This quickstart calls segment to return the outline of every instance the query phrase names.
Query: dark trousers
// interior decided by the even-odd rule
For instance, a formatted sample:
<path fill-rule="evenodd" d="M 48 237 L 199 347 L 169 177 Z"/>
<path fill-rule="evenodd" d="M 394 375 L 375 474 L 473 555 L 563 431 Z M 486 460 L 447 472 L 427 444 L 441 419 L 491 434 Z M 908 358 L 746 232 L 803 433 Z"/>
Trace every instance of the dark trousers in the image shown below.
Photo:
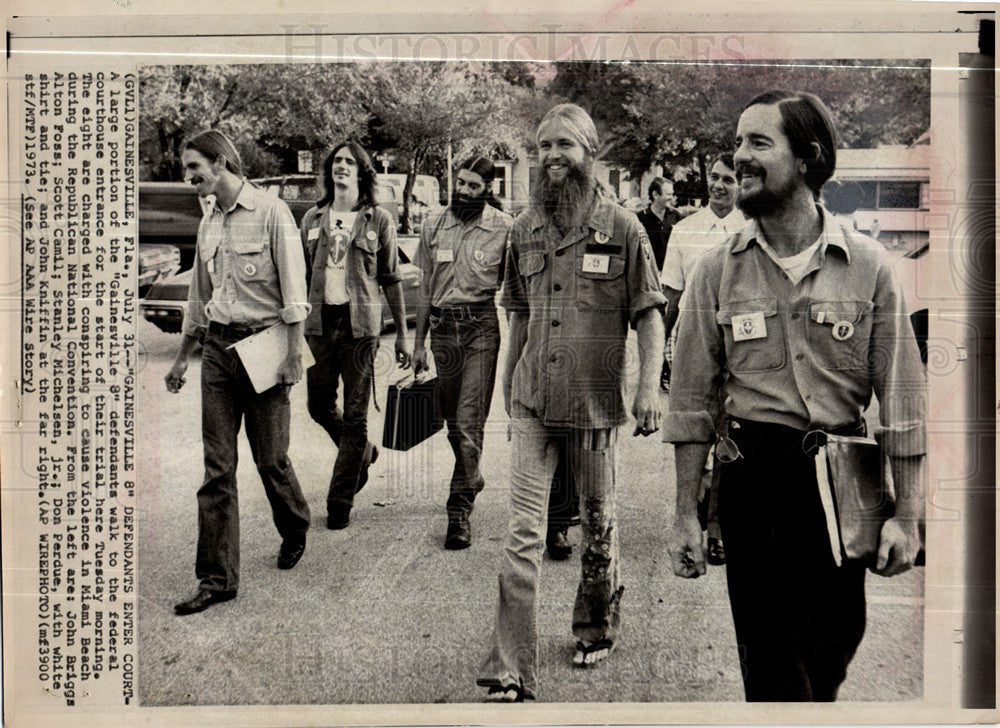
<path fill-rule="evenodd" d="M 283 539 L 298 537 L 309 529 L 310 513 L 288 455 L 290 406 L 287 386 L 278 385 L 260 394 L 256 393 L 236 352 L 226 348 L 233 342 L 209 333 L 204 341 L 201 379 L 202 401 L 202 427 L 205 469 L 205 479 L 197 494 L 199 513 L 199 531 L 195 572 L 202 588 L 213 590 L 236 590 L 239 582 L 239 520 L 236 476 L 238 453 L 237 439 L 241 425 L 245 421 L 247 438 L 271 508 L 275 526 Z"/>
<path fill-rule="evenodd" d="M 552 481 L 548 509 L 548 532 L 567 529 L 574 521 L 578 522 L 580 514 L 579 507 L 579 496 L 572 468 L 567 454 L 568 448 L 564 445 L 560 450 L 555 473 Z"/>
<path fill-rule="evenodd" d="M 328 509 L 332 503 L 351 505 L 358 487 L 362 467 L 370 461 L 374 446 L 367 439 L 367 416 L 372 386 L 374 353 L 377 346 L 377 337 L 352 337 L 348 305 L 334 306 L 324 305 L 322 311 L 323 333 L 306 337 L 316 363 L 307 370 L 307 406 L 311 417 L 325 429 L 338 449 L 327 498 Z M 338 404 L 338 391 L 341 380 L 343 384 L 343 412 Z"/>
<path fill-rule="evenodd" d="M 484 488 L 484 480 L 480 471 L 485 425 L 493 395 L 500 336 L 496 310 L 491 308 L 456 322 L 447 316 L 431 316 L 431 346 L 438 378 L 436 392 L 440 412 L 448 427 L 448 439 L 455 457 L 455 462 L 447 505 L 449 519 L 465 518 L 471 513 L 476 495 Z"/>
<path fill-rule="evenodd" d="M 727 559 L 727 580 L 747 701 L 833 701 L 865 630 L 866 608 L 864 591 L 865 567 L 861 562 L 845 561 L 841 567 L 835 566 L 816 480 L 814 460 L 802 451 L 802 432 L 779 426 L 732 422 L 729 431 L 743 457 L 722 467 L 719 512 Z"/>

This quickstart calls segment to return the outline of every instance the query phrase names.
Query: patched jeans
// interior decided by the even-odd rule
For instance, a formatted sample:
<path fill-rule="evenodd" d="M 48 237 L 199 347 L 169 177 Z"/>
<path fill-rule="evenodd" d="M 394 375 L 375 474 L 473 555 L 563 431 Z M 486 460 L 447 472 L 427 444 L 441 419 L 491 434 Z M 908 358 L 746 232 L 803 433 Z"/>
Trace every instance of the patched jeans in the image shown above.
<path fill-rule="evenodd" d="M 274 522 L 282 539 L 297 538 L 306 532 L 310 524 L 310 512 L 288 455 L 290 412 L 288 386 L 277 385 L 262 393 L 256 393 L 235 350 L 226 348 L 232 343 L 209 332 L 204 341 L 201 372 L 202 424 L 205 471 L 204 481 L 197 494 L 199 531 L 195 571 L 202 589 L 236 591 L 239 580 L 240 540 L 237 484 L 236 480 L 238 444 L 237 439 L 241 426 L 245 422 L 247 438 L 271 508 Z"/>
<path fill-rule="evenodd" d="M 455 461 L 447 507 L 449 519 L 467 517 L 472 511 L 475 498 L 485 485 L 480 471 L 485 425 L 493 396 L 500 337 L 497 313 L 493 310 L 460 321 L 456 321 L 431 315 L 431 346 L 437 374 L 436 394 L 440 413 L 448 425 L 448 439 L 454 453 Z"/>
<path fill-rule="evenodd" d="M 522 683 L 527 693 L 533 696 L 537 688 L 538 654 L 537 608 L 538 586 L 546 529 L 546 519 L 552 480 L 560 452 L 564 448 L 578 488 L 583 532 L 581 576 L 574 603 L 572 633 L 586 643 L 601 639 L 613 640 L 617 637 L 623 588 L 620 583 L 615 498 L 617 429 L 585 430 L 547 427 L 536 417 L 522 408 L 513 413 L 513 434 L 511 488 L 511 515 L 499 581 L 499 596 L 492 646 L 480 670 L 480 682 Z"/>

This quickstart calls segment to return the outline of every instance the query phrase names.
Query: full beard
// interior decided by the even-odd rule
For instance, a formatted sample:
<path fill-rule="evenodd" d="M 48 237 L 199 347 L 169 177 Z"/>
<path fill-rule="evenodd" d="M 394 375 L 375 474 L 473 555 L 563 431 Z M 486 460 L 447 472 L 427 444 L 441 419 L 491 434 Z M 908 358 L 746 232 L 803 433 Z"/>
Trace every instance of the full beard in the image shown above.
<path fill-rule="evenodd" d="M 453 192 L 451 204 L 451 209 L 454 215 L 463 223 L 467 224 L 482 214 L 485 206 L 485 197 L 470 198 Z"/>
<path fill-rule="evenodd" d="M 750 219 L 756 219 L 777 213 L 784 209 L 796 188 L 794 183 L 789 182 L 780 189 L 774 190 L 766 187 L 766 177 L 761 177 L 759 185 L 759 189 L 751 193 L 744 193 L 740 187 L 737 192 L 736 206 Z"/>
<path fill-rule="evenodd" d="M 594 189 L 594 181 L 592 175 L 593 162 L 588 160 L 581 164 L 569 164 L 566 175 L 562 181 L 553 181 L 544 166 L 538 183 L 532 193 L 533 206 L 563 234 L 582 223 L 589 211 Z"/>

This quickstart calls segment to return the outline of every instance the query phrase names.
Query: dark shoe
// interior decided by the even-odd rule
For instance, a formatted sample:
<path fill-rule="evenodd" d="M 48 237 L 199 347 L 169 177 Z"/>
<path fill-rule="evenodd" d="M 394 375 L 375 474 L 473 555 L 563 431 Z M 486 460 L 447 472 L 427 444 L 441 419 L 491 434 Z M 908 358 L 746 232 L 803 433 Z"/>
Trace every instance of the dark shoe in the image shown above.
<path fill-rule="evenodd" d="M 709 536 L 707 544 L 707 549 L 706 558 L 709 564 L 714 565 L 724 565 L 726 561 L 725 551 L 721 540 Z"/>
<path fill-rule="evenodd" d="M 352 506 L 344 503 L 331 503 L 328 507 L 327 528 L 333 530 L 340 530 L 346 528 L 349 524 Z"/>
<path fill-rule="evenodd" d="M 534 696 L 527 692 L 523 686 L 523 682 L 502 684 L 499 680 L 491 679 L 478 679 L 476 682 L 477 686 L 489 688 L 484 702 L 497 703 L 518 703 L 527 700 L 535 700 Z"/>
<path fill-rule="evenodd" d="M 369 469 L 377 460 L 379 453 L 378 447 L 372 444 L 372 451 L 370 459 L 365 463 L 363 465 L 360 472 L 355 494 L 361 491 L 362 489 L 367 483 L 369 479 Z"/>
<path fill-rule="evenodd" d="M 546 540 L 546 549 L 551 560 L 559 561 L 568 559 L 572 553 L 572 547 L 568 540 L 566 528 L 549 530 Z"/>
<path fill-rule="evenodd" d="M 186 601 L 176 604 L 174 610 L 177 615 L 187 615 L 203 611 L 214 604 L 225 602 L 234 599 L 237 595 L 237 590 L 223 591 L 215 590 L 199 589 L 197 593 L 191 598 Z"/>
<path fill-rule="evenodd" d="M 449 519 L 449 522 L 446 539 L 444 545 L 445 549 L 452 550 L 459 550 L 467 548 L 471 545 L 471 527 L 468 518 Z"/>
<path fill-rule="evenodd" d="M 306 542 L 305 533 L 298 537 L 284 540 L 281 545 L 277 561 L 277 568 L 286 570 L 293 568 L 299 561 L 304 553 Z"/>

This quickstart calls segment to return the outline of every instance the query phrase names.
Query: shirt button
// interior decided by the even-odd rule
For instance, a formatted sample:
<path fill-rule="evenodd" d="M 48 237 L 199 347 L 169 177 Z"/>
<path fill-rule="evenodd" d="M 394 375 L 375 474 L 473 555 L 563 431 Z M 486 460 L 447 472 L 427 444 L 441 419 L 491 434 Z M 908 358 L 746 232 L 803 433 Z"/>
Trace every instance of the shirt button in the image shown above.
<path fill-rule="evenodd" d="M 800 314 L 796 312 L 797 313 L 793 313 L 791 317 L 793 320 L 798 319 L 800 316 Z"/>
<path fill-rule="evenodd" d="M 566 249 L 560 249 L 555 252 L 556 257 L 557 256 L 561 256 L 560 257 L 564 254 L 565 250 Z"/>
<path fill-rule="evenodd" d="M 800 353 L 795 355 L 796 360 L 800 361 L 804 359 L 804 354 Z"/>
<path fill-rule="evenodd" d="M 562 289 L 561 285 L 557 283 L 553 287 L 554 291 L 558 291 L 562 290 Z"/>
<path fill-rule="evenodd" d="M 561 323 L 557 320 L 553 320 L 551 324 L 553 328 L 554 327 L 558 327 L 560 324 Z"/>

